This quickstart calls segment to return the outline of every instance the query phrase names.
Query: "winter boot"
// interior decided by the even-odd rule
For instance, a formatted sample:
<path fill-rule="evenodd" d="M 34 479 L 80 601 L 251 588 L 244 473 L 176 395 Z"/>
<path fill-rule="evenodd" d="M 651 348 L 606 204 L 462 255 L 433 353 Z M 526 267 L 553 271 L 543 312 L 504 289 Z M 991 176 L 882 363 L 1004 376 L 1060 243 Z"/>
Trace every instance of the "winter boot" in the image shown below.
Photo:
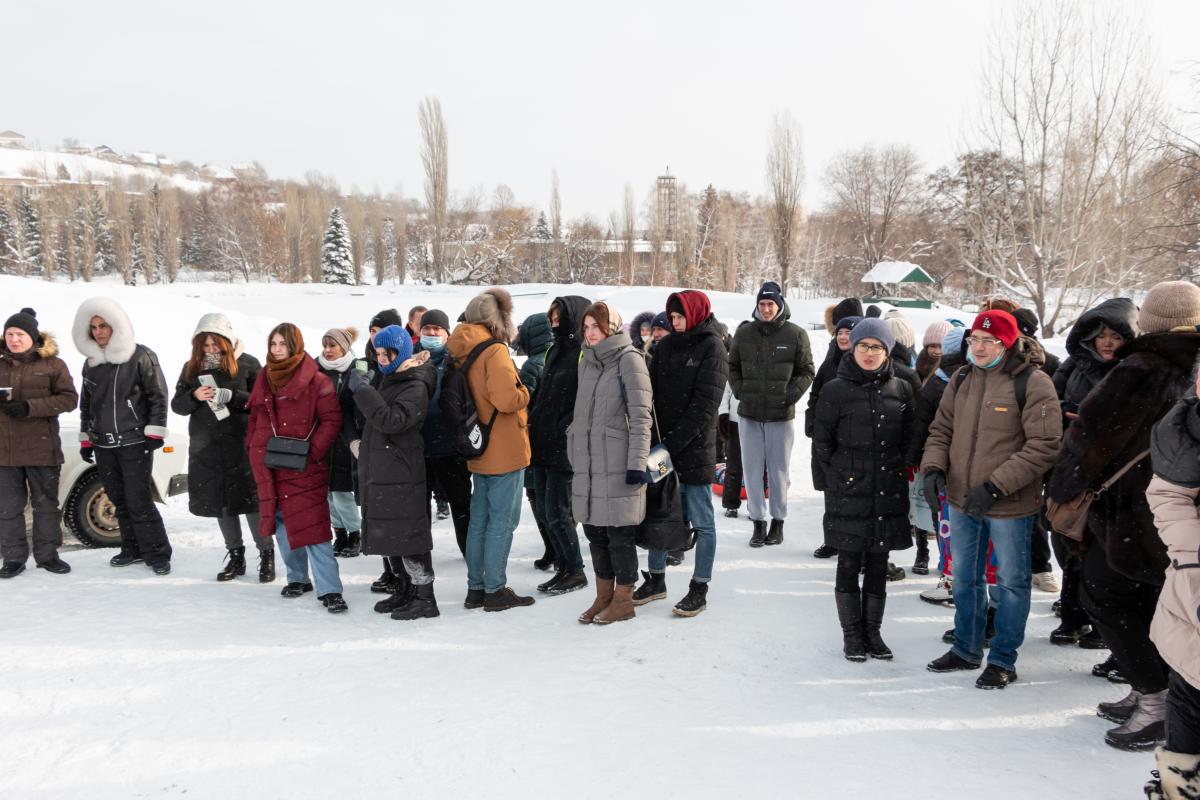
<path fill-rule="evenodd" d="M 260 559 L 258 575 L 258 579 L 260 583 L 269 583 L 274 581 L 276 577 L 274 554 L 274 548 L 260 550 Z"/>
<path fill-rule="evenodd" d="M 404 607 L 412 601 L 415 591 L 407 573 L 399 559 L 389 557 L 387 560 L 391 565 L 395 591 L 388 597 L 376 603 L 373 610 L 377 613 L 390 614 L 396 610 Z"/>
<path fill-rule="evenodd" d="M 893 659 L 893 653 L 883 641 L 880 633 L 886 601 L 886 595 L 877 595 L 863 593 L 862 601 L 863 637 L 867 654 L 872 658 L 882 660 L 889 660 Z"/>
<path fill-rule="evenodd" d="M 613 590 L 612 600 L 608 607 L 598 613 L 594 618 L 594 623 L 598 625 L 605 625 L 635 618 L 635 607 L 633 602 L 634 584 L 616 585 Z"/>
<path fill-rule="evenodd" d="M 579 616 L 578 621 L 582 624 L 591 624 L 599 613 L 608 607 L 612 600 L 614 593 L 614 579 L 608 579 L 596 578 L 596 596 L 591 606 Z"/>
<path fill-rule="evenodd" d="M 379 578 L 371 584 L 370 591 L 374 593 L 394 594 L 398 589 L 398 579 L 392 569 L 389 559 L 385 556 L 383 559 L 383 571 Z"/>
<path fill-rule="evenodd" d="M 289 582 L 281 591 L 281 596 L 289 598 L 297 598 L 301 596 L 305 593 L 313 591 L 313 584 L 310 582 Z"/>
<path fill-rule="evenodd" d="M 1049 638 L 1051 643 L 1057 645 L 1077 645 L 1083 637 L 1089 630 L 1089 626 L 1085 624 L 1077 627 L 1067 623 L 1062 623 L 1055 629 L 1051 633 Z"/>
<path fill-rule="evenodd" d="M 171 565 L 169 560 L 157 560 L 146 562 L 146 564 L 153 572 L 156 576 L 165 576 L 170 574 L 171 570 Z"/>
<path fill-rule="evenodd" d="M 944 673 L 956 671 L 969 671 L 979 669 L 980 664 L 968 661 L 960 657 L 951 650 L 927 664 L 927 670 L 936 673 Z"/>
<path fill-rule="evenodd" d="M 1162 744 L 1165 738 L 1166 689 L 1159 692 L 1140 695 L 1129 719 L 1116 728 L 1109 730 L 1105 735 L 1105 742 L 1115 748 L 1130 751 L 1143 751 L 1152 749 Z"/>
<path fill-rule="evenodd" d="M 450 509 L 448 501 L 444 498 L 440 497 L 436 499 L 436 521 L 442 521 L 450 517 Z"/>
<path fill-rule="evenodd" d="M 911 570 L 914 575 L 929 575 L 929 552 L 928 539 L 924 531 L 914 527 L 914 534 L 916 546 L 916 553 L 913 565 Z"/>
<path fill-rule="evenodd" d="M 1100 702 L 1097 707 L 1097 716 L 1117 724 L 1122 724 L 1128 721 L 1136 707 L 1139 700 L 1142 696 L 1140 692 L 1132 689 L 1124 698 L 1111 702 Z"/>
<path fill-rule="evenodd" d="M 739 514 L 739 508 L 725 508 L 724 511 L 724 517 L 729 518 L 736 519 Z"/>
<path fill-rule="evenodd" d="M 540 571 L 548 571 L 556 568 L 556 560 L 554 554 L 550 549 L 546 549 L 542 557 L 534 561 L 534 568 Z"/>
<path fill-rule="evenodd" d="M 1177 753 L 1159 747 L 1156 752 L 1156 760 L 1160 797 L 1170 800 L 1180 800 L 1186 798 L 1200 798 L 1200 755 Z M 1155 797 L 1147 791 L 1148 797 Z"/>
<path fill-rule="evenodd" d="M 821 544 L 813 553 L 813 557 L 820 559 L 827 559 L 835 557 L 837 554 L 836 548 L 826 544 Z"/>
<path fill-rule="evenodd" d="M 783 544 L 783 520 L 772 519 L 768 533 L 766 537 L 765 544 L 770 546 Z"/>
<path fill-rule="evenodd" d="M 1056 618 L 1062 618 L 1062 600 L 1058 599 L 1053 602 L 1051 607 L 1054 614 Z"/>
<path fill-rule="evenodd" d="M 357 531 L 347 533 L 347 543 L 342 555 L 347 558 L 358 557 L 361 553 L 361 533 Z"/>
<path fill-rule="evenodd" d="M 1078 646 L 1083 649 L 1094 650 L 1098 650 L 1109 649 L 1098 629 L 1093 627 L 1091 631 L 1078 639 Z"/>
<path fill-rule="evenodd" d="M 845 659 L 854 662 L 866 662 L 866 648 L 863 636 L 862 603 L 860 592 L 856 591 L 835 592 L 835 599 L 839 622 L 843 633 L 843 650 Z"/>
<path fill-rule="evenodd" d="M 394 620 L 412 620 L 437 617 L 440 613 L 436 603 L 432 583 L 416 586 L 408 604 L 392 611 L 390 616 Z"/>
<path fill-rule="evenodd" d="M 640 606 L 655 600 L 666 599 L 667 595 L 664 573 L 652 573 L 642 570 L 643 582 L 634 593 L 632 602 L 636 606 Z"/>
<path fill-rule="evenodd" d="M 680 566 L 683 562 L 685 553 L 687 548 L 668 551 L 667 562 L 669 566 Z"/>
<path fill-rule="evenodd" d="M 905 570 L 890 561 L 888 561 L 887 572 L 886 578 L 888 582 L 892 582 L 904 580 L 906 576 Z"/>
<path fill-rule="evenodd" d="M 11 562 L 5 561 L 0 569 L 0 579 L 6 579 L 14 577 L 25 571 L 26 567 L 25 563 L 21 562 Z"/>
<path fill-rule="evenodd" d="M 323 604 L 330 614 L 336 614 L 348 611 L 348 606 L 343 597 L 340 593 L 329 593 L 318 598 Z"/>
<path fill-rule="evenodd" d="M 562 574 L 561 578 L 547 593 L 553 595 L 559 595 L 585 588 L 588 584 L 588 580 L 585 573 L 581 570 L 574 570 Z"/>
<path fill-rule="evenodd" d="M 1007 669 L 995 664 L 988 664 L 984 671 L 976 681 L 976 688 L 985 690 L 1002 689 L 1018 680 L 1018 676 L 1015 670 Z"/>
<path fill-rule="evenodd" d="M 464 608 L 468 610 L 483 608 L 486 595 L 483 589 L 468 589 L 467 597 L 464 602 Z"/>
<path fill-rule="evenodd" d="M 71 571 L 71 567 L 56 554 L 52 559 L 37 564 L 37 568 L 43 569 L 55 574 L 66 574 Z"/>
<path fill-rule="evenodd" d="M 1106 660 L 1098 664 L 1094 665 L 1091 671 L 1092 676 L 1100 678 L 1107 678 L 1110 672 L 1117 670 L 1118 666 L 1116 661 L 1115 656 L 1110 655 Z"/>
<path fill-rule="evenodd" d="M 936 605 L 953 605 L 952 578 L 947 575 L 942 575 L 938 583 L 934 588 L 922 592 L 920 595 L 921 600 Z"/>
<path fill-rule="evenodd" d="M 110 559 L 109 564 L 114 567 L 126 567 L 138 563 L 142 563 L 144 559 L 141 555 L 129 553 L 122 551 Z"/>
<path fill-rule="evenodd" d="M 698 615 L 706 609 L 706 597 L 709 583 L 692 580 L 689 584 L 689 590 L 683 599 L 676 604 L 672 610 L 675 615 L 683 617 L 693 617 Z M 614 593 L 614 603 L 616 596 Z"/>
<path fill-rule="evenodd" d="M 488 612 L 494 612 L 505 611 L 513 608 L 533 605 L 535 601 L 533 597 L 517 595 L 511 588 L 505 587 L 495 592 L 485 594 L 483 609 Z"/>
<path fill-rule="evenodd" d="M 537 591 L 544 593 L 553 593 L 554 588 L 568 573 L 564 570 L 560 569 L 547 581 L 537 586 Z"/>
<path fill-rule="evenodd" d="M 245 547 L 237 547 L 228 550 L 226 564 L 216 577 L 216 581 L 223 582 L 229 581 L 236 577 L 245 575 L 246 568 L 245 551 Z"/>
<path fill-rule="evenodd" d="M 334 539 L 332 547 L 335 557 L 344 557 L 346 548 L 348 543 L 347 532 L 344 528 L 334 528 Z"/>
<path fill-rule="evenodd" d="M 987 613 L 985 625 L 984 640 L 984 647 L 988 648 L 996 633 L 995 624 L 995 617 L 996 609 L 993 607 L 989 607 Z M 942 639 L 944 643 L 953 644 L 955 639 L 955 628 L 951 628 L 944 633 Z"/>
<path fill-rule="evenodd" d="M 767 533 L 767 525 L 766 521 L 752 520 L 753 532 L 749 543 L 749 547 L 756 548 L 764 546 Z"/>

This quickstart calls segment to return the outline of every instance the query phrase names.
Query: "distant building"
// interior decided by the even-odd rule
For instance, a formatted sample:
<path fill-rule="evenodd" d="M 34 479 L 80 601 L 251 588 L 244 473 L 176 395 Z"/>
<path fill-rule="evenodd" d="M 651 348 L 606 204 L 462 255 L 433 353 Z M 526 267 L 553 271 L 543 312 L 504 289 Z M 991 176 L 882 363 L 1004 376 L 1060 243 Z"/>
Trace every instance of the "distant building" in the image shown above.
<path fill-rule="evenodd" d="M 235 181 L 237 177 L 232 170 L 215 164 L 204 164 L 199 168 L 198 173 L 200 177 L 214 182 Z"/>
<path fill-rule="evenodd" d="M 675 177 L 670 175 L 668 169 L 667 174 L 658 177 L 656 185 L 657 197 L 656 207 L 657 225 L 658 229 L 665 232 L 665 239 L 670 240 L 675 240 L 675 227 L 678 191 Z"/>
<path fill-rule="evenodd" d="M 26 140 L 23 135 L 15 131 L 10 130 L 0 131 L 0 147 L 4 147 L 22 149 L 26 149 Z"/>
<path fill-rule="evenodd" d="M 265 171 L 261 166 L 256 163 L 244 163 L 231 164 L 230 168 L 234 174 L 238 179 L 249 181 L 259 181 L 266 180 L 267 176 Z"/>

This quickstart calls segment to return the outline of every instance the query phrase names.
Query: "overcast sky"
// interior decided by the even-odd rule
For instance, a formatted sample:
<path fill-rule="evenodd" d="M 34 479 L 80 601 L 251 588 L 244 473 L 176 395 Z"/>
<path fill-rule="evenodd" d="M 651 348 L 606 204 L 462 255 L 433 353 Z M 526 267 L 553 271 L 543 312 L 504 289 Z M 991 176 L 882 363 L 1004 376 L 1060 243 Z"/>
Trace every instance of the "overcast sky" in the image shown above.
<path fill-rule="evenodd" d="M 601 220 L 620 207 L 624 184 L 631 181 L 640 207 L 658 175 L 667 167 L 694 191 L 708 185 L 761 194 L 767 132 L 774 111 L 790 109 L 804 129 L 809 196 L 818 194 L 820 172 L 836 151 L 871 141 L 910 143 L 929 169 L 951 160 L 970 121 L 987 35 L 1007 0 L 851 0 L 819 2 L 478 2 L 264 2 L 144 3 L 111 0 L 97 3 L 7 3 L 3 11 L 7 75 L 0 104 L 0 129 L 11 128 L 48 147 L 68 137 L 125 151 L 150 150 L 199 163 L 259 160 L 273 177 L 301 177 L 310 169 L 333 175 L 348 189 L 423 193 L 416 106 L 425 94 L 440 97 L 449 129 L 451 189 L 456 195 L 507 183 L 524 205 L 547 207 L 553 167 L 558 169 L 565 217 L 589 212 Z M 1186 97 L 1181 72 L 1200 55 L 1200 3 L 1195 0 L 1131 1 L 1157 45 L 1160 70 L 1176 106 Z"/>

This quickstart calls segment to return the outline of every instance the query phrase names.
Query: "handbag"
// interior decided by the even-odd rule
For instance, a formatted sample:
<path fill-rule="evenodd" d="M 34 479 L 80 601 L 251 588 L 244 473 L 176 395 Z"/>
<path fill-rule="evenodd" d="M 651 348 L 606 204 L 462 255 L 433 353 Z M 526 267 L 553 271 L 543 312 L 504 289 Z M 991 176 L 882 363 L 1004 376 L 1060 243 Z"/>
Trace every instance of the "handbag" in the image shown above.
<path fill-rule="evenodd" d="M 1047 497 L 1046 514 L 1052 531 L 1076 542 L 1082 542 L 1087 525 L 1089 509 L 1094 500 L 1110 488 L 1131 469 L 1152 452 L 1148 449 L 1135 456 L 1095 491 L 1089 489 L 1069 501 L 1061 503 Z"/>
<path fill-rule="evenodd" d="M 652 550 L 677 550 L 688 549 L 691 527 L 683 520 L 682 503 L 677 475 L 670 471 L 663 479 L 647 487 L 646 498 L 646 515 L 636 529 L 634 542 L 640 547 Z"/>
<path fill-rule="evenodd" d="M 309 435 L 302 439 L 277 435 L 274 418 L 270 405 L 267 409 L 273 435 L 268 439 L 263 464 L 270 469 L 301 471 L 305 470 L 308 464 L 311 444 L 310 440 L 317 425 L 315 421 Z"/>
<path fill-rule="evenodd" d="M 652 405 L 651 410 L 654 434 L 658 442 L 650 448 L 647 458 L 646 465 L 647 482 L 652 485 L 659 482 L 674 472 L 673 464 L 670 453 L 662 442 L 658 426 L 656 413 Z"/>

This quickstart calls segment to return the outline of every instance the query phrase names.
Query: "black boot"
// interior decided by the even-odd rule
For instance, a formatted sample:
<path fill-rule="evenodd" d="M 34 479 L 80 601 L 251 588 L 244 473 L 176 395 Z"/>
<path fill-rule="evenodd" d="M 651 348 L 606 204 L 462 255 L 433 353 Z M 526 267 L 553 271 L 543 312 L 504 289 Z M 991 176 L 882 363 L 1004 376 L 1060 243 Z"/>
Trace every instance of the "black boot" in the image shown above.
<path fill-rule="evenodd" d="M 576 570 L 562 573 L 560 578 L 547 590 L 542 590 L 553 595 L 560 595 L 581 589 L 588 586 L 588 580 L 585 573 L 581 570 Z"/>
<path fill-rule="evenodd" d="M 767 533 L 767 523 L 764 521 L 752 520 L 753 532 L 749 543 L 749 547 L 756 548 L 764 546 Z"/>
<path fill-rule="evenodd" d="M 383 614 L 390 614 L 394 611 L 405 606 L 412 600 L 415 591 L 399 557 L 384 559 L 389 563 L 395 590 L 390 596 L 376 603 L 374 607 L 375 612 Z"/>
<path fill-rule="evenodd" d="M 216 576 L 216 581 L 223 582 L 229 581 L 238 576 L 244 576 L 246 570 L 245 551 L 245 547 L 236 547 L 228 550 L 227 557 L 227 561 L 221 572 Z"/>
<path fill-rule="evenodd" d="M 643 582 L 635 591 L 633 597 L 634 606 L 640 606 L 655 600 L 665 599 L 667 595 L 664 573 L 652 573 L 642 570 Z"/>
<path fill-rule="evenodd" d="M 393 572 L 388 557 L 383 557 L 383 571 L 380 577 L 371 584 L 370 591 L 374 593 L 394 594 L 397 589 L 397 579 Z"/>
<path fill-rule="evenodd" d="M 813 556 L 814 558 L 823 559 L 831 558 L 837 555 L 837 549 L 827 544 L 822 544 L 814 551 Z"/>
<path fill-rule="evenodd" d="M 783 540 L 783 520 L 772 519 L 768 533 L 766 537 L 765 544 L 769 546 L 778 545 L 782 544 Z"/>
<path fill-rule="evenodd" d="M 348 606 L 341 593 L 329 593 L 318 598 L 329 612 L 335 614 L 346 612 L 348 610 Z"/>
<path fill-rule="evenodd" d="M 856 590 L 845 592 L 835 592 L 835 597 L 838 616 L 843 633 L 843 645 L 844 657 L 848 660 L 854 662 L 862 662 L 866 660 L 866 650 L 863 636 L 862 609 L 860 592 Z"/>
<path fill-rule="evenodd" d="M 5 561 L 0 569 L 0 579 L 8 579 L 20 574 L 25 571 L 26 567 L 24 562 L 11 562 Z"/>
<path fill-rule="evenodd" d="M 413 595 L 408 604 L 391 612 L 391 618 L 395 620 L 412 620 L 436 617 L 440 614 L 433 591 L 433 583 L 416 586 Z"/>
<path fill-rule="evenodd" d="M 554 589 L 558 584 L 568 574 L 567 571 L 560 569 L 547 581 L 537 586 L 537 591 L 545 593 L 552 593 Z"/>
<path fill-rule="evenodd" d="M 699 582 L 692 580 L 689 585 L 689 590 L 683 599 L 676 604 L 672 610 L 675 615 L 685 617 L 695 617 L 706 609 L 706 598 L 708 586 L 708 582 Z"/>
<path fill-rule="evenodd" d="M 877 595 L 863 593 L 862 598 L 863 633 L 866 651 L 871 658 L 882 660 L 889 660 L 893 659 L 893 653 L 883 641 L 880 632 L 886 601 L 886 595 Z"/>
<path fill-rule="evenodd" d="M 334 528 L 334 539 L 332 547 L 335 557 L 344 557 L 344 552 L 347 545 L 347 531 L 342 528 Z"/>
<path fill-rule="evenodd" d="M 347 543 L 342 555 L 347 558 L 358 557 L 361 553 L 361 533 L 356 531 L 347 533 Z"/>
<path fill-rule="evenodd" d="M 441 521 L 449 518 L 451 513 L 448 501 L 444 498 L 436 498 L 436 520 Z"/>
<path fill-rule="evenodd" d="M 929 575 L 929 550 L 928 539 L 924 531 L 918 528 L 914 528 L 915 541 L 916 545 L 916 554 L 912 568 L 912 573 L 918 575 Z"/>
<path fill-rule="evenodd" d="M 266 583 L 273 582 L 276 578 L 274 554 L 274 548 L 260 550 L 260 559 L 258 577 L 260 583 Z"/>
<path fill-rule="evenodd" d="M 903 580 L 906 576 L 904 569 L 889 561 L 887 568 L 887 573 L 886 577 L 888 582 L 893 582 Z"/>

